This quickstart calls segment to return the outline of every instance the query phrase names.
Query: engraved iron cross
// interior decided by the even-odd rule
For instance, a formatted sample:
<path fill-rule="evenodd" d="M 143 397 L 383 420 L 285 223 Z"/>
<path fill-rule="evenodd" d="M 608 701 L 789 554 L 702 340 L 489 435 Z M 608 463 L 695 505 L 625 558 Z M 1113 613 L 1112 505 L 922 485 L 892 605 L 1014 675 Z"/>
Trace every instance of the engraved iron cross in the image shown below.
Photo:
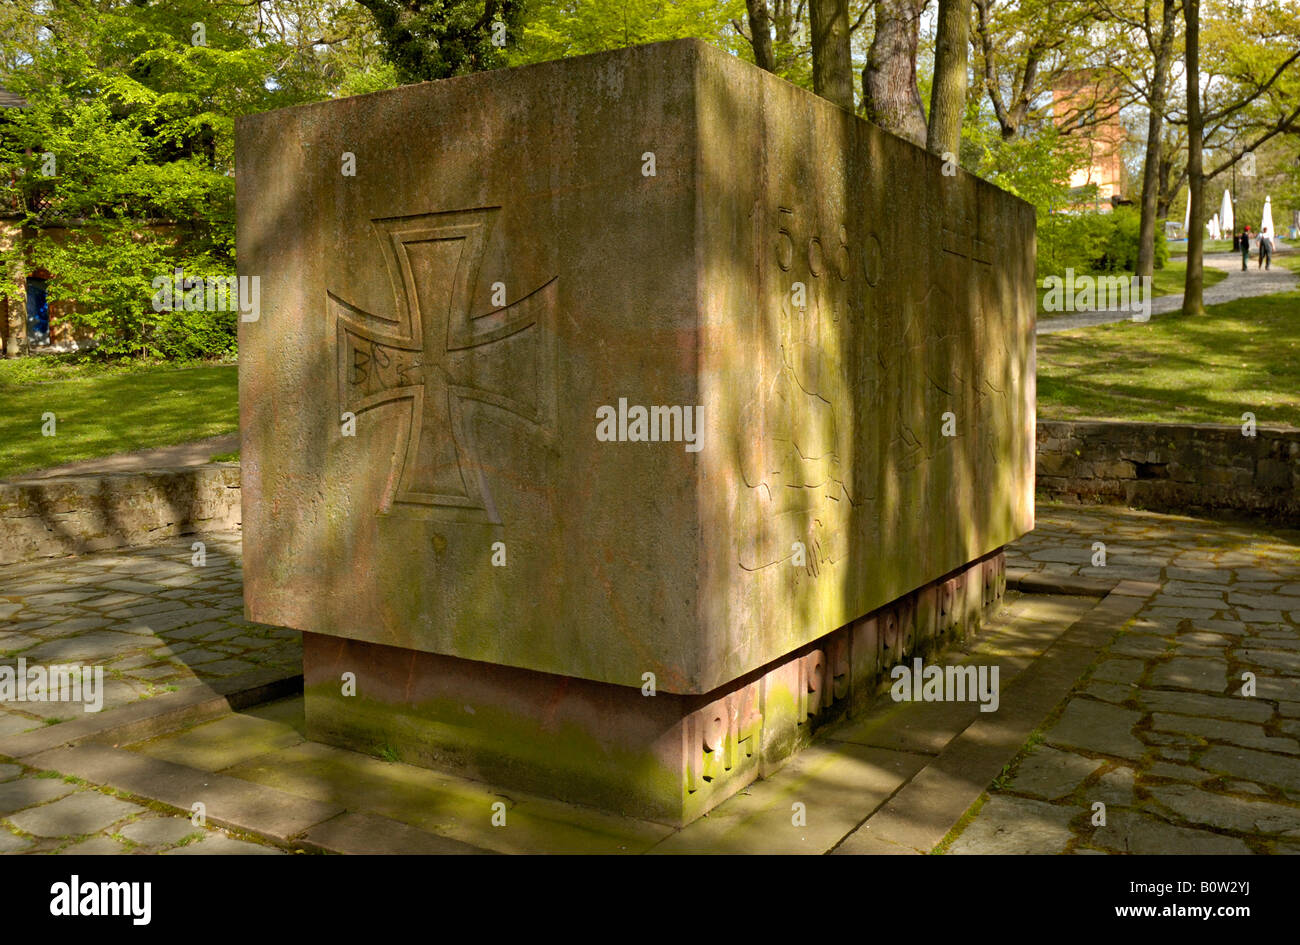
<path fill-rule="evenodd" d="M 554 345 L 555 278 L 512 303 L 473 316 L 471 306 L 486 242 L 498 207 L 372 220 L 384 253 L 396 303 L 394 318 L 369 314 L 327 291 L 329 315 L 336 327 L 340 409 L 356 415 L 394 401 L 410 401 L 410 417 L 396 455 L 401 456 L 395 489 L 391 480 L 379 510 L 466 521 L 500 522 L 479 453 L 471 405 L 483 403 L 534 423 L 548 440 L 555 422 Z"/>

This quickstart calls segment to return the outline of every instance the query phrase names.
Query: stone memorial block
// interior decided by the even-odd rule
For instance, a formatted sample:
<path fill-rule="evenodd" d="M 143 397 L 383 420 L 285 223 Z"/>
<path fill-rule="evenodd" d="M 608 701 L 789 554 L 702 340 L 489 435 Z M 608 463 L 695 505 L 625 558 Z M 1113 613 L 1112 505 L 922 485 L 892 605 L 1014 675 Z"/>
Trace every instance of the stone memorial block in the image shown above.
<path fill-rule="evenodd" d="M 1029 205 L 799 88 L 698 41 L 685 40 L 418 85 L 242 118 L 237 125 L 238 272 L 261 279 L 261 317 L 240 325 L 245 604 L 249 619 L 305 630 L 308 728 L 317 737 L 370 750 L 396 744 L 404 757 L 672 822 L 690 820 L 806 740 L 806 732 L 853 700 L 861 670 L 936 639 L 986 605 L 984 563 L 1033 525 L 1034 373 L 1034 215 Z M 341 694 L 344 672 L 355 674 L 356 695 Z M 895 603 L 866 630 L 857 620 Z"/>

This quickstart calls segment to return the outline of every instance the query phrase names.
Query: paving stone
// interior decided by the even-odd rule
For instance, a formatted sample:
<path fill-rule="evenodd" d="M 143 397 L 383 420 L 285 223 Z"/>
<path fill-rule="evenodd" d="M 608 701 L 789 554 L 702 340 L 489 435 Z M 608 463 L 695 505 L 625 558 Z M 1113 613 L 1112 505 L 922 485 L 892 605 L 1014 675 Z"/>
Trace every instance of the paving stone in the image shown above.
<path fill-rule="evenodd" d="M 1093 673 L 1093 678 L 1102 681 L 1125 684 L 1134 683 L 1138 681 L 1145 669 L 1145 664 L 1141 661 L 1133 659 L 1111 659 L 1101 663 Z"/>
<path fill-rule="evenodd" d="M 46 837 L 58 837 L 92 833 L 102 830 L 124 818 L 142 810 L 140 806 L 94 791 L 82 791 L 37 808 L 33 808 L 10 815 L 8 819 L 21 830 L 32 835 Z"/>
<path fill-rule="evenodd" d="M 39 636 L 18 633 L 0 634 L 0 652 L 16 654 L 43 641 Z"/>
<path fill-rule="evenodd" d="M 1198 659 L 1178 657 L 1161 664 L 1154 668 L 1149 678 L 1150 685 L 1156 687 L 1174 687 L 1220 693 L 1225 692 L 1228 667 L 1226 661 L 1219 659 Z"/>
<path fill-rule="evenodd" d="M 0 736 L 17 734 L 40 725 L 39 721 L 27 717 L 16 712 L 1 712 L 0 717 Z"/>
<path fill-rule="evenodd" d="M 1295 678 L 1270 676 L 1259 672 L 1256 677 L 1256 696 L 1261 699 L 1274 700 L 1282 700 L 1294 698 L 1300 685 Z M 1240 681 L 1233 683 L 1239 688 Z"/>
<path fill-rule="evenodd" d="M 58 851 L 62 854 L 69 855 L 121 855 L 130 852 L 124 843 L 107 836 L 96 836 Z"/>
<path fill-rule="evenodd" d="M 23 653 L 29 662 L 56 663 L 103 660 L 109 654 L 117 654 L 142 646 L 140 639 L 134 635 L 107 630 L 98 630 L 49 641 Z"/>
<path fill-rule="evenodd" d="M 1168 649 L 1169 643 L 1161 638 L 1145 634 L 1138 634 L 1129 633 L 1122 635 L 1110 648 L 1111 655 L 1135 656 L 1143 659 L 1162 656 Z"/>
<path fill-rule="evenodd" d="M 196 667 L 224 660 L 228 654 L 213 650 L 197 648 L 178 655 L 177 658 L 187 666 Z"/>
<path fill-rule="evenodd" d="M 225 676 L 250 672 L 258 668 L 255 664 L 242 660 L 226 659 L 220 661 L 203 664 L 202 671 L 204 675 Z"/>
<path fill-rule="evenodd" d="M 1131 806 L 1134 802 L 1134 792 L 1136 777 L 1134 769 L 1126 767 L 1118 767 L 1102 775 L 1098 782 L 1085 790 L 1083 796 L 1089 805 L 1100 800 L 1108 806 Z"/>
<path fill-rule="evenodd" d="M 1188 785 L 1150 786 L 1149 791 L 1152 798 L 1172 811 L 1182 820 L 1249 834 L 1276 834 L 1300 838 L 1300 807 L 1290 807 L 1265 800 L 1248 799 L 1213 793 Z"/>
<path fill-rule="evenodd" d="M 1268 796 L 1267 790 L 1261 786 L 1250 782 L 1234 780 L 1227 780 L 1223 782 L 1223 790 L 1231 794 L 1251 794 L 1263 796 Z"/>
<path fill-rule="evenodd" d="M 0 816 L 4 816 L 20 810 L 65 796 L 76 790 L 75 786 L 58 779 L 29 776 L 19 779 L 0 783 Z"/>
<path fill-rule="evenodd" d="M 1154 617 L 1166 617 L 1178 619 L 1214 619 L 1222 608 L 1218 607 L 1195 607 L 1179 606 L 1177 607 L 1152 607 L 1144 611 L 1146 615 Z"/>
<path fill-rule="evenodd" d="M 346 813 L 312 828 L 304 835 L 303 839 L 331 851 L 354 854 L 388 854 L 411 855 L 442 854 L 479 854 L 489 852 L 462 842 L 430 833 L 387 818 L 366 814 Z"/>
<path fill-rule="evenodd" d="M 1202 630 L 1214 633 L 1237 637 L 1247 635 L 1248 629 L 1245 624 L 1239 621 L 1231 620 L 1198 620 L 1193 622 L 1193 629 Z"/>
<path fill-rule="evenodd" d="M 18 853 L 35 845 L 35 841 L 28 838 L 22 838 L 0 825 L 0 854 Z"/>
<path fill-rule="evenodd" d="M 1199 736 L 1213 742 L 1244 746 L 1270 751 L 1300 755 L 1300 745 L 1293 738 L 1269 736 L 1262 726 L 1249 723 L 1182 715 L 1155 713 L 1152 718 L 1153 728 L 1159 731 L 1185 733 Z"/>
<path fill-rule="evenodd" d="M 1237 637 L 1212 631 L 1202 630 L 1193 630 L 1179 634 L 1176 643 L 1180 646 L 1187 644 L 1193 644 L 1204 647 L 1221 648 L 1236 642 Z"/>
<path fill-rule="evenodd" d="M 0 763 L 0 782 L 6 781 L 21 774 L 22 770 L 21 766 L 13 764 Z"/>
<path fill-rule="evenodd" d="M 1147 747 L 1131 733 L 1141 717 L 1137 712 L 1105 704 L 1075 699 L 1070 701 L 1058 722 L 1047 732 L 1046 739 L 1050 744 L 1131 759 L 1140 759 Z"/>
<path fill-rule="evenodd" d="M 1248 665 L 1266 667 L 1282 675 L 1300 677 L 1300 652 L 1278 652 L 1254 647 L 1240 648 L 1237 654 L 1238 660 Z M 1296 691 L 1300 695 L 1300 680 L 1296 681 Z"/>
<path fill-rule="evenodd" d="M 1057 854 L 1063 852 L 1073 836 L 1068 823 L 1080 813 L 1077 809 L 1053 805 L 1031 800 L 994 795 L 985 803 L 976 817 L 951 844 L 948 850 L 949 854 L 995 854 L 1008 855 Z"/>
<path fill-rule="evenodd" d="M 214 832 L 207 835 L 203 840 L 191 843 L 165 852 L 164 855 L 267 855 L 282 854 L 284 851 L 268 846 L 235 839 L 221 833 Z"/>
<path fill-rule="evenodd" d="M 1199 766 L 1211 771 L 1224 773 L 1251 781 L 1278 786 L 1288 791 L 1300 794 L 1300 759 L 1240 747 L 1212 746 L 1200 757 Z"/>
<path fill-rule="evenodd" d="M 1193 783 L 1200 783 L 1214 776 L 1207 772 L 1189 765 L 1181 765 L 1161 761 L 1157 761 L 1143 768 L 1141 774 L 1143 779 L 1150 777 L 1166 778 Z"/>
<path fill-rule="evenodd" d="M 1171 854 L 1248 854 L 1252 852 L 1243 841 L 1205 831 L 1176 826 L 1137 812 L 1120 810 L 1108 812 L 1106 826 L 1094 828 L 1089 843 L 1125 853 L 1150 855 Z"/>
<path fill-rule="evenodd" d="M 1240 721 L 1263 723 L 1269 721 L 1273 714 L 1272 706 L 1256 698 L 1237 695 L 1216 696 L 1206 694 L 1144 689 L 1139 696 L 1140 703 L 1149 710 L 1161 712 L 1229 719 Z"/>
<path fill-rule="evenodd" d="M 1281 624 L 1284 619 L 1282 611 L 1271 610 L 1252 610 L 1238 605 L 1234 610 L 1238 618 L 1246 624 L 1266 624 L 1270 625 Z"/>
<path fill-rule="evenodd" d="M 1122 685 L 1104 682 L 1091 681 L 1081 691 L 1086 694 L 1102 701 L 1117 705 L 1123 705 L 1142 691 L 1135 685 Z"/>
<path fill-rule="evenodd" d="M 167 846 L 177 843 L 185 837 L 203 829 L 194 826 L 188 818 L 181 816 L 174 817 L 151 817 L 139 820 L 123 827 L 117 833 L 136 844 L 149 847 Z"/>
<path fill-rule="evenodd" d="M 1049 799 L 1054 799 L 1070 794 L 1081 783 L 1101 766 L 1100 761 L 1042 746 L 1037 749 L 1021 761 L 1014 778 L 1008 788 L 1018 793 L 1030 794 Z"/>
<path fill-rule="evenodd" d="M 255 649 L 261 649 L 277 645 L 277 641 L 270 639 L 258 638 L 244 635 L 233 638 L 229 642 L 230 646 Z"/>

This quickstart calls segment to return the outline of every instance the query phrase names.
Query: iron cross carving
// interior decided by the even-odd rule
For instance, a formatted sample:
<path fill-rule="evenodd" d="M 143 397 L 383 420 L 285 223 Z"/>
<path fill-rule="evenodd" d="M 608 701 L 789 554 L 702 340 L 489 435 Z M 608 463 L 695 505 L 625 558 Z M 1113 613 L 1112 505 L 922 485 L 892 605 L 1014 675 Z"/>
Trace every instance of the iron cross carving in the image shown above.
<path fill-rule="evenodd" d="M 552 437 L 555 415 L 554 348 L 555 278 L 510 303 L 476 315 L 471 310 L 483 255 L 499 206 L 374 220 L 372 224 L 380 241 L 395 297 L 394 317 L 370 314 L 327 291 L 329 317 L 336 326 L 340 411 L 357 415 L 394 401 L 409 401 L 411 414 L 399 438 L 395 468 L 379 510 L 463 521 L 500 522 L 476 441 L 474 414 L 478 404 L 510 413 L 536 426 L 544 441 Z"/>

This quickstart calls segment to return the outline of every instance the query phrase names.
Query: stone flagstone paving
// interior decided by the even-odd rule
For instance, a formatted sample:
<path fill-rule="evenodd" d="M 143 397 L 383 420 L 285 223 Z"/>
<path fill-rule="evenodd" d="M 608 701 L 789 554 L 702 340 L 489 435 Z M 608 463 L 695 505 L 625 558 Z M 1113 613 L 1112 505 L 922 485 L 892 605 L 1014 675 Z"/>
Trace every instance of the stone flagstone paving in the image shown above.
<path fill-rule="evenodd" d="M 249 623 L 243 619 L 242 580 L 239 556 L 239 532 L 204 535 L 206 564 L 192 565 L 194 538 L 178 539 L 165 545 L 0 567 L 0 664 L 15 666 L 20 656 L 30 664 L 102 665 L 104 669 L 104 710 L 202 681 L 241 675 L 262 669 L 300 671 L 301 653 L 299 632 Z M 43 702 L 0 702 L 0 738 L 82 714 L 81 706 Z"/>
<path fill-rule="evenodd" d="M 1008 566 L 1047 574 L 1152 581 L 1160 588 L 1003 774 L 946 846 L 949 853 L 1300 852 L 1300 534 L 1111 508 L 1040 506 L 1037 530 L 1008 551 Z M 0 656 L 6 661 L 102 663 L 106 667 L 107 709 L 182 687 L 262 669 L 297 672 L 299 647 L 295 632 L 247 623 L 242 616 L 238 534 L 207 536 L 207 566 L 191 566 L 190 537 L 161 546 L 0 568 Z M 277 847 L 209 828 L 78 782 L 0 761 L 0 852 L 280 852 Z M 43 703 L 0 703 L 0 756 L 7 736 L 71 718 L 81 709 Z M 1240 695 L 1244 672 L 1256 675 L 1256 697 Z M 1106 567 L 1092 566 L 1097 541 L 1106 543 Z M 1092 826 L 1095 802 L 1105 803 L 1106 826 Z"/>
<path fill-rule="evenodd" d="M 1040 507 L 1036 530 L 1008 551 L 1008 565 L 1049 574 L 1134 578 L 1162 585 L 1127 630 L 1097 657 L 1093 671 L 1075 686 L 1063 709 L 989 793 L 987 801 L 947 850 L 952 853 L 1300 853 L 1300 535 L 1120 509 Z M 1094 541 L 1105 543 L 1105 567 L 1093 567 Z M 1256 696 L 1242 696 L 1244 673 L 1256 676 Z M 1105 826 L 1094 825 L 1094 803 L 1105 804 Z"/>

